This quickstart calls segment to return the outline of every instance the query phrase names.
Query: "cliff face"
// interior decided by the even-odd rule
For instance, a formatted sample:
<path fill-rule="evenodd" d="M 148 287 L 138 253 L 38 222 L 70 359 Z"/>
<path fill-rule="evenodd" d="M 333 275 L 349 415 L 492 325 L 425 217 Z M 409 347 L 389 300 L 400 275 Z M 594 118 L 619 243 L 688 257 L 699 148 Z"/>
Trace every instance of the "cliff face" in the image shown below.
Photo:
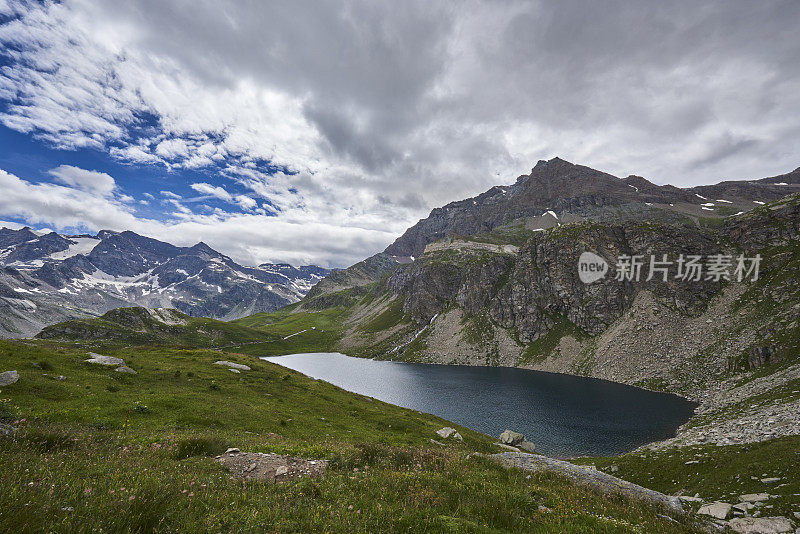
<path fill-rule="evenodd" d="M 353 308 L 339 350 L 374 357 L 449 364 L 525 366 L 536 369 L 586 375 L 678 392 L 700 399 L 706 389 L 744 371 L 794 362 L 800 352 L 800 289 L 800 246 L 797 239 L 800 220 L 800 194 L 707 227 L 649 222 L 608 223 L 582 222 L 531 233 L 520 248 L 465 246 L 464 239 L 434 247 L 410 264 L 402 265 L 347 304 Z M 741 281 L 709 278 L 705 272 L 699 280 L 677 278 L 677 257 L 697 255 L 707 259 L 719 254 L 730 256 L 734 265 L 739 255 L 762 257 L 758 281 L 750 274 Z M 609 274 L 589 285 L 579 280 L 578 261 L 584 251 L 596 254 L 609 264 Z M 613 274 L 617 258 L 624 255 L 644 258 L 639 280 L 617 280 Z M 660 272 L 648 281 L 650 255 L 671 260 L 666 281 Z M 501 233 L 472 236 L 479 243 L 501 239 Z"/>
<path fill-rule="evenodd" d="M 315 311 L 333 307 L 343 311 L 343 334 L 334 348 L 350 354 L 381 358 L 451 364 L 517 366 L 591 376 L 678 392 L 700 399 L 708 389 L 751 370 L 794 365 L 800 351 L 800 294 L 795 286 L 800 278 L 800 196 L 799 171 L 758 181 L 730 182 L 688 189 L 655 185 L 636 175 L 623 179 L 557 159 L 537 164 L 530 175 L 521 176 L 513 186 L 493 188 L 480 196 L 440 207 L 409 230 L 381 254 L 328 277 L 303 300 L 297 310 Z M 760 279 L 728 280 L 703 273 L 699 279 L 679 276 L 679 257 L 699 256 L 704 267 L 716 254 L 731 258 L 730 275 L 740 254 L 749 257 L 761 254 Z M 591 252 L 608 265 L 607 275 L 589 284 L 582 282 L 577 267 L 582 254 Z M 641 257 L 640 276 L 616 279 L 618 258 Z M 650 259 L 670 261 L 666 279 L 659 270 L 648 280 Z"/>
<path fill-rule="evenodd" d="M 520 176 L 514 185 L 494 187 L 480 195 L 434 209 L 428 217 L 418 222 L 386 249 L 387 254 L 398 257 L 419 257 L 427 244 L 451 235 L 473 235 L 489 231 L 521 218 L 541 216 L 550 211 L 563 221 L 578 220 L 613 222 L 652 220 L 675 223 L 687 218 L 702 218 L 723 216 L 751 209 L 758 203 L 774 201 L 790 193 L 800 191 L 800 169 L 784 175 L 753 181 L 729 181 L 713 185 L 682 189 L 670 185 L 658 186 L 639 176 L 632 176 L 622 179 L 600 171 L 556 158 L 538 162 L 529 175 Z"/>

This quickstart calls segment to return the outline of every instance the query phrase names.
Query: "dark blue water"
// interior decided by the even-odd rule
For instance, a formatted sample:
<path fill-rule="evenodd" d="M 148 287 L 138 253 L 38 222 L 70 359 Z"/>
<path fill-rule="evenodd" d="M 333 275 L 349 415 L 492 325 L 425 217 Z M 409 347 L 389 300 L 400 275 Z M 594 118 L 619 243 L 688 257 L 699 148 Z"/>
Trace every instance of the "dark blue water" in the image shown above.
<path fill-rule="evenodd" d="M 459 424 L 496 437 L 507 428 L 523 433 L 544 454 L 559 457 L 586 455 L 611 455 L 626 452 L 646 443 L 671 437 L 677 428 L 691 417 L 695 404 L 674 395 L 659 393 L 601 380 L 513 368 L 414 364 L 371 360 L 332 353 L 312 353 L 263 358 L 314 378 L 324 380 L 344 389 L 390 403 L 439 416 Z"/>

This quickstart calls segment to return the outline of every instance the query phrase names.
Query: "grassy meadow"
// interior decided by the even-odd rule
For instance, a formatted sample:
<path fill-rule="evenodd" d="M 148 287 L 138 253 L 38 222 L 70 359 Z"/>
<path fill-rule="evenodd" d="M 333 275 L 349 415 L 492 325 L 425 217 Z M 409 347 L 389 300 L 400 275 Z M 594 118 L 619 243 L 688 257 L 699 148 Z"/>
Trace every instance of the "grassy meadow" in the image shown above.
<path fill-rule="evenodd" d="M 497 452 L 492 438 L 431 416 L 356 395 L 250 356 L 192 347 L 104 345 L 102 353 L 123 358 L 138 375 L 120 374 L 111 368 L 84 362 L 90 347 L 83 343 L 0 341 L 0 368 L 19 370 L 20 381 L 0 389 L 0 421 L 19 428 L 10 438 L 0 438 L 0 532 L 605 532 L 674 533 L 699 531 L 692 517 L 675 515 L 639 502 L 600 495 L 552 475 L 508 470 L 470 452 Z M 228 447 L 329 460 L 328 473 L 320 479 L 301 478 L 279 484 L 236 480 L 212 458 Z M 441 446 L 430 441 L 441 426 L 456 426 L 465 441 L 448 440 Z M 253 367 L 238 374 L 212 362 L 224 359 Z"/>

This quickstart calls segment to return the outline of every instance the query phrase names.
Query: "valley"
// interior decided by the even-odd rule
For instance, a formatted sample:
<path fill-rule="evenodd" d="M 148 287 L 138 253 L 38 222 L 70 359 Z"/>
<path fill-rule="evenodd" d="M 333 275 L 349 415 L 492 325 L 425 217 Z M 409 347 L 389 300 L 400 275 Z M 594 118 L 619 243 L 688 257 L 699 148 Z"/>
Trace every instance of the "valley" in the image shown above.
<path fill-rule="evenodd" d="M 15 369 L 18 379 L 2 388 L 4 440 L 0 440 L 0 454 L 11 466 L 0 502 L 0 522 L 21 521 L 26 530 L 84 525 L 121 531 L 143 523 L 159 531 L 186 524 L 200 530 L 282 529 L 375 530 L 408 529 L 473 531 L 652 532 L 706 532 L 755 524 L 791 525 L 800 509 L 796 464 L 800 426 L 798 294 L 800 206 L 798 171 L 770 179 L 682 190 L 631 178 L 620 179 L 557 159 L 540 164 L 510 188 L 495 188 L 477 198 L 436 210 L 380 254 L 330 274 L 301 295 L 295 283 L 294 303 L 227 321 L 193 316 L 198 308 L 121 307 L 47 326 L 32 339 L 3 341 L 2 371 Z M 260 357 L 323 352 L 419 364 L 470 366 L 478 377 L 503 367 L 589 377 L 680 395 L 698 404 L 693 416 L 671 437 L 613 455 L 571 458 L 577 480 L 560 471 L 527 466 L 534 460 L 499 454 L 511 446 L 463 425 L 455 425 L 459 439 L 441 437 L 454 423 L 425 413 L 427 405 L 402 408 L 347 391 L 264 361 Z M 578 258 L 588 250 L 618 270 L 617 257 L 705 256 L 760 257 L 759 275 L 689 279 L 666 275 L 652 280 L 607 276 L 587 284 L 578 279 Z M 616 476 L 680 503 L 683 511 L 667 511 L 628 494 L 608 499 L 586 480 Z M 98 354 L 121 359 L 130 374 L 85 361 Z M 86 262 L 87 244 L 77 241 L 60 253 Z M 534 441 L 554 430 L 544 421 L 527 437 Z M 56 254 L 31 272 L 67 261 Z M 209 263 L 241 270 L 223 258 Z M 267 483 L 247 473 L 272 473 Z M 223 512 L 229 499 L 239 513 Z M 416 372 L 430 374 L 435 368 L 421 365 Z M 35 515 L 19 507 L 34 502 Z"/>

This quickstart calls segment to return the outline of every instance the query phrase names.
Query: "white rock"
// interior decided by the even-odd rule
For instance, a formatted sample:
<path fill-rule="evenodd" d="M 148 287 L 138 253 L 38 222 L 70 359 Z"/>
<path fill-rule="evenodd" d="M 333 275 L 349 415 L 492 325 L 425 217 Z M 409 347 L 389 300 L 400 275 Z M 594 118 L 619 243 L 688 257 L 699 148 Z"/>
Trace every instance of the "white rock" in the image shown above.
<path fill-rule="evenodd" d="M 126 366 L 120 366 L 115 369 L 116 373 L 117 372 L 128 374 L 138 374 L 136 371 Z"/>
<path fill-rule="evenodd" d="M 761 482 L 765 484 L 770 484 L 779 482 L 782 479 L 778 477 L 769 477 L 767 478 L 763 478 L 762 477 Z"/>
<path fill-rule="evenodd" d="M 225 454 L 233 454 L 240 453 L 240 449 L 238 448 L 228 448 L 225 452 Z"/>
<path fill-rule="evenodd" d="M 251 369 L 249 366 L 228 361 L 217 361 L 213 364 L 224 366 L 235 369 L 247 371 L 250 371 Z"/>
<path fill-rule="evenodd" d="M 101 365 L 118 367 L 119 366 L 125 366 L 124 360 L 119 358 L 101 355 L 91 352 L 87 354 L 92 358 L 85 360 L 86 362 Z"/>
<path fill-rule="evenodd" d="M 229 369 L 229 371 L 236 374 L 240 374 L 241 371 L 237 369 Z"/>
<path fill-rule="evenodd" d="M 678 497 L 681 501 L 692 502 L 703 502 L 703 499 L 698 497 L 688 496 L 684 496 L 682 495 Z"/>
<path fill-rule="evenodd" d="M 286 466 L 278 466 L 276 470 L 275 475 L 278 476 L 287 475 L 288 473 L 288 467 Z"/>
<path fill-rule="evenodd" d="M 448 427 L 444 427 L 436 431 L 437 435 L 441 437 L 446 439 L 452 437 L 460 441 L 464 441 L 462 437 L 454 428 Z"/>
<path fill-rule="evenodd" d="M 15 370 L 0 373 L 0 387 L 10 385 L 17 382 L 19 379 L 19 373 Z"/>
<path fill-rule="evenodd" d="M 770 517 L 760 518 L 747 517 L 732 519 L 729 523 L 730 528 L 736 532 L 743 534 L 780 534 L 793 532 L 794 528 L 789 520 L 784 517 Z"/>
<path fill-rule="evenodd" d="M 760 502 L 767 501 L 771 496 L 767 493 L 757 493 L 755 494 L 745 494 L 739 496 L 740 501 L 745 502 Z"/>
<path fill-rule="evenodd" d="M 699 514 L 706 515 L 719 519 L 726 519 L 729 515 L 732 508 L 732 504 L 721 502 L 717 502 L 705 505 L 700 508 L 697 513 Z"/>

